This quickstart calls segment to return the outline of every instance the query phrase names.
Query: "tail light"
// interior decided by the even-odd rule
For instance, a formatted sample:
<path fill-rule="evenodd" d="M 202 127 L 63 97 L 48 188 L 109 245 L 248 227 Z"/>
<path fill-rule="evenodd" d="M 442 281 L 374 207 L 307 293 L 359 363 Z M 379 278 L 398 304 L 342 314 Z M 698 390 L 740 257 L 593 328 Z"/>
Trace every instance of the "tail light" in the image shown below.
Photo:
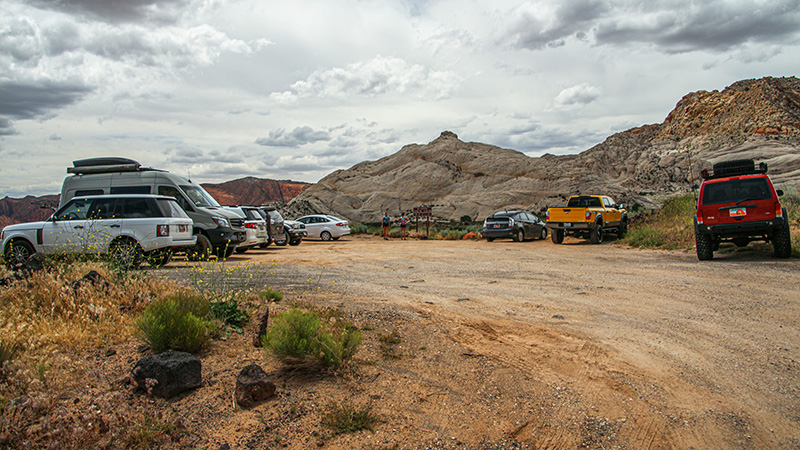
<path fill-rule="evenodd" d="M 248 222 L 246 223 L 245 224 L 245 228 L 252 229 L 257 229 L 257 223 L 253 222 Z"/>
<path fill-rule="evenodd" d="M 345 226 L 344 225 L 344 223 L 340 222 L 336 224 L 336 226 L 341 227 Z"/>
<path fill-rule="evenodd" d="M 780 202 L 776 202 L 775 205 L 775 214 L 776 218 L 781 218 L 783 217 L 783 213 L 781 204 Z"/>
<path fill-rule="evenodd" d="M 587 210 L 585 213 L 585 218 L 587 221 L 591 220 L 592 212 Z"/>
<path fill-rule="evenodd" d="M 702 210 L 698 209 L 696 215 L 696 217 L 697 223 L 702 225 L 704 223 L 704 219 L 703 215 Z"/>
<path fill-rule="evenodd" d="M 550 220 L 550 215 L 549 210 L 545 212 L 545 216 L 547 222 L 548 221 Z"/>
<path fill-rule="evenodd" d="M 157 237 L 160 237 L 169 236 L 169 225 L 157 225 Z"/>

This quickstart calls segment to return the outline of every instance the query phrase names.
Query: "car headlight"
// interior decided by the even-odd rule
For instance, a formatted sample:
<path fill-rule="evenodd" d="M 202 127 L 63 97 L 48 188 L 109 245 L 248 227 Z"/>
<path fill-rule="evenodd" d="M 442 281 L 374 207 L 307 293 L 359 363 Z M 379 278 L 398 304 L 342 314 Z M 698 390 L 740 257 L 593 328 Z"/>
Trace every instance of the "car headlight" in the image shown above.
<path fill-rule="evenodd" d="M 229 227 L 229 223 L 227 219 L 220 217 L 212 217 L 212 220 L 216 223 L 218 227 L 227 228 Z"/>

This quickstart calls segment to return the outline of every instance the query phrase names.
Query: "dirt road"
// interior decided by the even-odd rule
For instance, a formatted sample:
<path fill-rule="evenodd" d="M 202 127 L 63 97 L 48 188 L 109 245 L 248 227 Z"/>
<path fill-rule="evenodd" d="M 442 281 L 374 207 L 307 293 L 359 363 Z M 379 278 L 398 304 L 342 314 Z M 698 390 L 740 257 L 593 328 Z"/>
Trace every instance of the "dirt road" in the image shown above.
<path fill-rule="evenodd" d="M 370 398 L 384 424 L 368 436 L 338 438 L 325 444 L 330 448 L 411 448 L 423 441 L 431 448 L 462 448 L 797 449 L 800 442 L 800 260 L 775 260 L 767 250 L 719 254 L 710 262 L 698 262 L 693 252 L 642 251 L 608 243 L 597 246 L 570 239 L 560 246 L 547 241 L 385 241 L 376 238 L 350 237 L 334 242 L 305 241 L 299 246 L 252 251 L 230 262 L 268 262 L 279 268 L 288 289 L 304 284 L 331 293 L 331 300 L 352 314 L 358 324 L 379 334 L 395 330 L 402 338 L 402 358 L 380 358 L 374 343 L 360 380 L 352 398 Z"/>

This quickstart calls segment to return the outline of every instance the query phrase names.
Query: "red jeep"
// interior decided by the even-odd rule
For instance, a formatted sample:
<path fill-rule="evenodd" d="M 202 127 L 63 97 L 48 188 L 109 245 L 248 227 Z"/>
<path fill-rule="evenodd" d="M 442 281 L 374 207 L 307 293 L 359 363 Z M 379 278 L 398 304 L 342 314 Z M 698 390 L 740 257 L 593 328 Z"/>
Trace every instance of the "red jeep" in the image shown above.
<path fill-rule="evenodd" d="M 784 193 L 780 190 L 775 190 L 770 179 L 766 174 L 767 168 L 766 163 L 755 164 L 753 160 L 733 160 L 718 163 L 713 166 L 713 174 L 704 169 L 701 173 L 704 180 L 700 188 L 694 225 L 695 231 L 697 256 L 699 260 L 712 260 L 714 251 L 718 249 L 721 242 L 732 242 L 738 246 L 746 246 L 752 241 L 764 241 L 773 243 L 775 257 L 788 258 L 791 254 L 791 241 L 787 210 L 781 204 L 779 198 Z"/>

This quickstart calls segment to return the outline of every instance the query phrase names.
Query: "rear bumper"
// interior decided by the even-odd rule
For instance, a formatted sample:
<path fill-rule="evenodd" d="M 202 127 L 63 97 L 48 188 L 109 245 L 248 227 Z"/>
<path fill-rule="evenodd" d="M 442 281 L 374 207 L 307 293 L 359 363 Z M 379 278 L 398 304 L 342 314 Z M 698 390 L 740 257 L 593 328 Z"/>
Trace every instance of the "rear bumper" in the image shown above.
<path fill-rule="evenodd" d="M 783 218 L 777 218 L 773 220 L 712 225 L 699 224 L 695 224 L 695 229 L 697 234 L 710 235 L 721 238 L 734 237 L 748 237 L 761 236 L 771 234 L 777 229 L 781 228 L 785 222 Z"/>
<path fill-rule="evenodd" d="M 515 229 L 513 228 L 501 228 L 497 229 L 491 228 L 483 228 L 482 232 L 481 232 L 484 238 L 493 239 L 500 239 L 509 238 L 509 239 L 514 237 Z"/>
<path fill-rule="evenodd" d="M 585 231 L 591 229 L 594 223 L 576 222 L 578 223 L 562 222 L 549 222 L 545 225 L 550 229 L 573 230 L 580 230 Z M 569 223 L 569 226 L 564 225 Z"/>

